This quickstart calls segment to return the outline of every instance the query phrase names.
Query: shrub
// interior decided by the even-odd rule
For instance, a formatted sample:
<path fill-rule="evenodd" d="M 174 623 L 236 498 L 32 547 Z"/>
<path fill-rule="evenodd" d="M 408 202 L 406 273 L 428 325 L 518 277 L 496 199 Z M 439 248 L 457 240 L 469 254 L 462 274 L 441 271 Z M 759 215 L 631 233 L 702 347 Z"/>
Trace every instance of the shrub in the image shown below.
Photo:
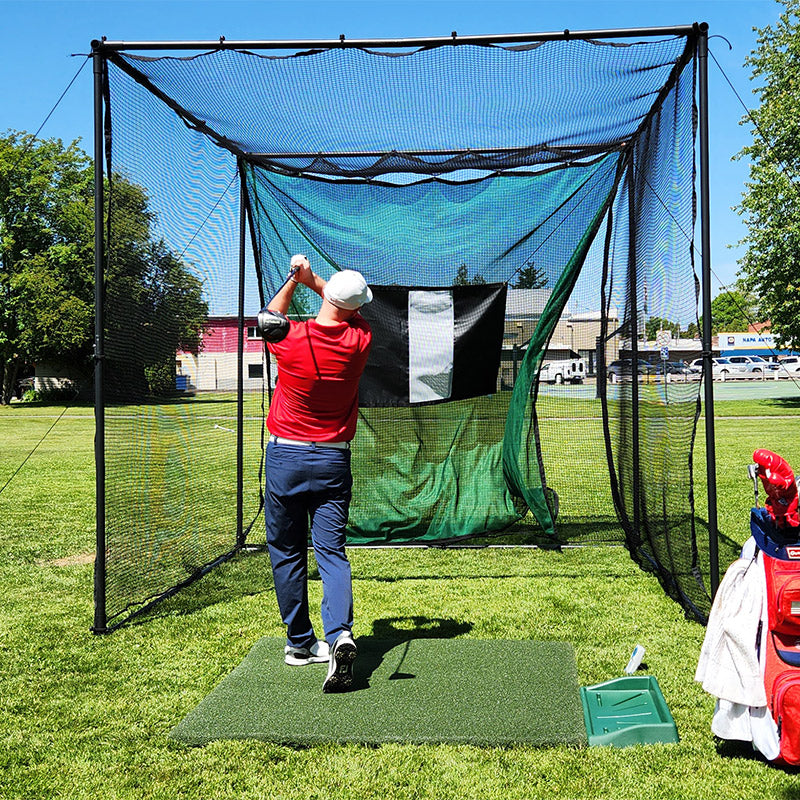
<path fill-rule="evenodd" d="M 167 361 L 157 364 L 144 367 L 145 376 L 148 384 L 149 390 L 154 396 L 162 396 L 175 393 L 176 389 L 176 375 L 174 357 Z"/>

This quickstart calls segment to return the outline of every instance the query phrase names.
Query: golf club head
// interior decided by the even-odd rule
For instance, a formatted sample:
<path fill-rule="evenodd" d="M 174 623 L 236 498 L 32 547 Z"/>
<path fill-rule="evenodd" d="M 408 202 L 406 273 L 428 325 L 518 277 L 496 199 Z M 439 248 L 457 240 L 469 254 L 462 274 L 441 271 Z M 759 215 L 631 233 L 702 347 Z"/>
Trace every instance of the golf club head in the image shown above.
<path fill-rule="evenodd" d="M 258 329 L 264 341 L 271 343 L 277 343 L 283 340 L 287 335 L 290 327 L 288 318 L 283 314 L 279 312 L 270 310 L 265 307 L 258 313 L 257 322 Z"/>
<path fill-rule="evenodd" d="M 755 498 L 755 507 L 758 508 L 759 507 L 758 496 L 758 464 L 752 463 L 747 466 L 747 470 L 749 478 L 753 481 Z"/>

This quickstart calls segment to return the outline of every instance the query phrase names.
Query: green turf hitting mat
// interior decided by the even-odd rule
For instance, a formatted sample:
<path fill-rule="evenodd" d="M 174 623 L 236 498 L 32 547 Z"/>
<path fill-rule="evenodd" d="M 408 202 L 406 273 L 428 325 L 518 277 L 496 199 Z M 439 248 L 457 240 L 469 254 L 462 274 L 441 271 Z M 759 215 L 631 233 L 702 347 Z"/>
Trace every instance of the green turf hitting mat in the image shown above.
<path fill-rule="evenodd" d="M 587 741 L 573 649 L 570 643 L 552 642 L 417 638 L 404 641 L 357 638 L 359 654 L 354 671 L 354 691 L 342 694 L 323 694 L 321 689 L 327 668 L 326 664 L 291 667 L 283 663 L 284 639 L 264 638 L 257 642 L 245 658 L 170 734 L 173 739 L 191 745 L 201 745 L 213 740 L 250 738 L 293 745 L 306 745 L 325 742 L 377 744 L 389 742 L 426 743 L 463 743 L 486 746 L 525 744 L 536 746 L 585 745 Z"/>

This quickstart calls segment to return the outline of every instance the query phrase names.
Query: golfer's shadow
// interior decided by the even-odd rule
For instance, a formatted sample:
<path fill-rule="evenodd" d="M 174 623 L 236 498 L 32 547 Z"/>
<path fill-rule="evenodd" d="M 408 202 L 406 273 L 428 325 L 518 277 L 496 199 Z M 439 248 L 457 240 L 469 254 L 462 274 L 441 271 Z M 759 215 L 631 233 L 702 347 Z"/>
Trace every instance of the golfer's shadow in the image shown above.
<path fill-rule="evenodd" d="M 369 689 L 371 676 L 384 661 L 387 654 L 392 652 L 397 654 L 397 660 L 393 671 L 389 676 L 389 680 L 410 680 L 416 678 L 415 674 L 404 670 L 403 665 L 413 639 L 433 639 L 452 638 L 469 632 L 473 627 L 471 623 L 444 618 L 432 618 L 424 616 L 380 618 L 373 622 L 373 631 L 371 636 L 359 636 L 357 641 L 359 653 L 353 669 L 353 690 Z"/>

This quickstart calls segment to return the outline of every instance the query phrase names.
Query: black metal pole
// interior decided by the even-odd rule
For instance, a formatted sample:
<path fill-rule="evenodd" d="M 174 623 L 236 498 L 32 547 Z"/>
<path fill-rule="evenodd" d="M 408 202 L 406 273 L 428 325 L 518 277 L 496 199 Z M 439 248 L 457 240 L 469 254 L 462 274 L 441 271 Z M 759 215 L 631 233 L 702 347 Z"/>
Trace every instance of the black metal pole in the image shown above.
<path fill-rule="evenodd" d="M 702 305 L 703 322 L 702 331 L 706 452 L 709 540 L 710 588 L 713 599 L 719 585 L 718 527 L 715 458 L 714 407 L 712 351 L 711 272 L 709 187 L 708 80 L 708 25 L 703 23 L 698 26 L 699 110 L 700 179 Z"/>
<path fill-rule="evenodd" d="M 514 344 L 512 348 L 512 384 L 516 384 L 518 373 L 519 349 L 519 344 Z"/>
<path fill-rule="evenodd" d="M 105 255 L 103 181 L 104 135 L 103 112 L 103 77 L 105 62 L 104 56 L 95 50 L 93 54 L 94 88 L 94 235 L 95 328 L 94 351 L 95 414 L 96 526 L 96 546 L 94 576 L 94 623 L 92 631 L 98 633 L 107 633 L 106 590 L 105 472 L 104 355 L 104 259 Z"/>
<path fill-rule="evenodd" d="M 624 150 L 628 145 L 627 138 L 601 144 L 549 145 L 542 145 L 526 148 L 520 148 L 520 152 L 557 154 L 564 159 L 588 158 L 592 156 L 604 156 L 615 150 Z M 296 152 L 255 152 L 247 154 L 255 160 L 262 159 L 278 159 L 338 158 L 344 155 L 350 158 L 370 158 L 385 155 L 383 151 L 365 151 L 349 151 L 345 153 L 332 151 Z M 402 149 L 403 156 L 425 157 L 430 156 L 452 156 L 474 154 L 479 156 L 497 154 L 502 155 L 508 152 L 507 148 L 482 148 L 478 149 L 466 147 L 450 149 Z"/>
<path fill-rule="evenodd" d="M 239 274 L 238 319 L 237 376 L 237 448 L 236 457 L 237 461 L 236 494 L 236 542 L 238 547 L 242 547 L 244 543 L 243 508 L 243 484 L 244 462 L 243 454 L 244 422 L 243 404 L 244 392 L 244 321 L 245 287 L 246 195 L 244 171 L 240 167 L 239 243 Z"/>
<path fill-rule="evenodd" d="M 219 50 L 228 49 L 267 50 L 271 49 L 302 50 L 341 48 L 381 48 L 432 47 L 450 45 L 463 45 L 518 44 L 575 39 L 608 39 L 612 38 L 690 36 L 696 34 L 696 25 L 689 25 L 636 28 L 541 32 L 487 35 L 459 35 L 454 31 L 448 36 L 413 38 L 375 39 L 348 39 L 343 35 L 333 40 L 226 40 L 223 36 L 216 40 L 170 41 L 120 41 L 96 40 L 92 42 L 93 48 L 116 51 L 133 50 Z"/>
<path fill-rule="evenodd" d="M 637 537 L 641 538 L 640 467 L 639 387 L 638 365 L 639 361 L 638 336 L 638 282 L 636 250 L 636 226 L 635 179 L 634 170 L 635 164 L 634 153 L 632 150 L 628 168 L 628 289 L 630 301 L 631 373 L 631 399 L 632 411 L 631 420 L 633 517 L 633 528 Z"/>

